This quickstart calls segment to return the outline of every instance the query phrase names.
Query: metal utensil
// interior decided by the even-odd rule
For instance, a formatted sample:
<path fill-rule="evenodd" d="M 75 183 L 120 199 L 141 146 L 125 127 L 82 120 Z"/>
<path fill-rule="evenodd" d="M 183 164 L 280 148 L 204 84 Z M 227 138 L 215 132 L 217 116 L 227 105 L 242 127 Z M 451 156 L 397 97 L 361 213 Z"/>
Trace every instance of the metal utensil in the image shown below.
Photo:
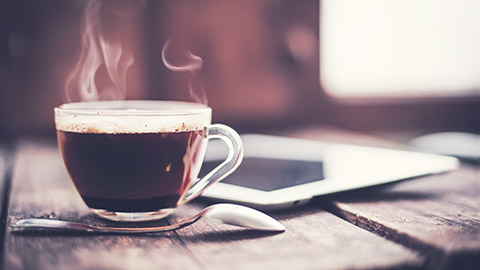
<path fill-rule="evenodd" d="M 172 225 L 152 227 L 140 227 L 136 228 L 116 227 L 110 227 L 96 226 L 83 223 L 45 219 L 24 219 L 14 222 L 11 226 L 15 231 L 36 230 L 36 229 L 49 230 L 56 230 L 82 232 L 103 233 L 134 234 L 163 232 L 175 230 L 191 225 L 203 217 L 223 222 L 223 223 L 257 230 L 277 232 L 285 231 L 285 227 L 275 219 L 257 210 L 247 207 L 238 205 L 222 203 L 223 204 L 217 204 L 207 207 L 197 214 L 192 217 Z"/>

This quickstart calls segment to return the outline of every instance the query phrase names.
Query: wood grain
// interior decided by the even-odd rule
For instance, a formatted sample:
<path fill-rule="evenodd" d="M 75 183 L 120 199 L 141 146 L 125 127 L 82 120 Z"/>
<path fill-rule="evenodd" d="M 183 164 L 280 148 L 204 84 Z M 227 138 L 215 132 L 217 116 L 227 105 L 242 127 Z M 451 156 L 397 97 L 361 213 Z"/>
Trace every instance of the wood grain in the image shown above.
<path fill-rule="evenodd" d="M 5 201 L 6 197 L 6 192 L 8 192 L 8 186 L 11 175 L 11 169 L 13 162 L 10 160 L 14 157 L 12 157 L 10 152 L 7 148 L 0 145 L 0 208 L 3 212 L 3 208 Z M 4 225 L 3 222 L 2 225 Z"/>
<path fill-rule="evenodd" d="M 10 162 L 11 158 L 10 153 L 7 148 L 0 144 L 0 265 L 2 264 L 3 260 L 5 237 L 6 223 L 6 219 L 8 208 L 8 201 L 9 197 L 8 195 L 10 180 L 11 172 L 11 168 L 12 162 Z"/>
<path fill-rule="evenodd" d="M 143 236 L 83 235 L 67 235 L 39 233 L 35 234 L 13 234 L 7 229 L 5 249 L 5 256 L 4 269 L 175 269 L 203 269 L 173 233 L 155 234 Z M 78 195 L 68 177 L 58 151 L 51 142 L 43 145 L 25 143 L 20 147 L 14 169 L 13 182 L 9 212 L 8 224 L 22 218 L 39 217 L 69 220 L 77 220 L 99 224 L 108 222 L 97 219 L 91 214 Z"/>
<path fill-rule="evenodd" d="M 5 188 L 8 175 L 8 170 L 9 164 L 7 163 L 8 161 L 7 152 L 4 148 L 0 146 L 0 209 L 3 209 L 3 205 L 5 198 L 4 199 L 5 193 Z M 0 223 L 2 224 L 1 230 L 4 231 L 4 223 Z"/>
<path fill-rule="evenodd" d="M 202 220 L 192 226 L 174 232 L 139 236 L 99 235 L 72 235 L 45 233 L 17 234 L 7 228 L 3 268 L 8 269 L 200 269 L 280 269 L 290 268 L 299 269 L 310 269 L 325 268 L 331 269 L 416 268 L 423 266 L 424 258 L 415 252 L 355 226 L 321 209 L 315 204 L 298 209 L 273 213 L 287 228 L 287 232 L 278 234 L 264 233 L 230 226 L 206 220 Z M 69 180 L 55 144 L 51 142 L 33 143 L 25 142 L 19 147 L 14 172 L 8 219 L 8 224 L 24 217 L 40 217 L 69 220 L 77 220 L 99 224 L 111 224 L 94 217 L 83 203 Z M 204 206 L 200 201 L 181 207 L 173 217 L 169 218 L 170 223 L 194 213 Z"/>
<path fill-rule="evenodd" d="M 418 251 L 427 258 L 425 266 L 434 269 L 477 269 L 480 264 L 480 168 L 464 165 L 460 170 L 445 174 L 418 178 L 410 181 L 384 187 L 352 191 L 319 199 L 319 203 L 327 210 L 360 227 Z M 344 143 L 348 143 L 400 149 L 405 148 L 403 145 L 372 136 L 362 135 L 344 130 L 319 127 L 311 127 L 303 130 L 298 130 L 289 134 L 294 137 Z"/>
<path fill-rule="evenodd" d="M 327 212 L 321 210 L 314 206 L 310 205 L 288 211 L 277 212 L 272 215 L 280 220 L 287 228 L 286 232 L 279 234 L 261 234 L 246 230 L 240 230 L 214 223 L 206 223 L 202 226 L 193 226 L 177 232 L 186 245 L 204 265 L 208 265 L 210 269 L 239 269 L 369 269 L 373 268 L 384 269 L 400 267 L 406 269 L 419 267 L 424 262 L 422 258 L 398 245 L 379 237 L 372 237 L 371 233 L 357 228 Z"/>
<path fill-rule="evenodd" d="M 477 170 L 465 167 L 457 171 L 442 175 L 425 177 L 405 182 L 383 189 L 378 189 L 374 191 L 351 192 L 330 198 L 334 201 L 330 210 L 354 224 L 417 250 L 429 258 L 428 264 L 435 268 L 454 268 L 458 267 L 476 269 L 480 263 L 480 178 Z"/>

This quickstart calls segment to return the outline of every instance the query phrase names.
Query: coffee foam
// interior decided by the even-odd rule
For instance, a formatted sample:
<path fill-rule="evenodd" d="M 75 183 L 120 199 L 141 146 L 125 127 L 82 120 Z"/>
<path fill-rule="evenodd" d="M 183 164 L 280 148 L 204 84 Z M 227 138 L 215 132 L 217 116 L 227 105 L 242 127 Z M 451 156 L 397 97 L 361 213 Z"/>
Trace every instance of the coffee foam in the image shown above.
<path fill-rule="evenodd" d="M 65 104 L 55 109 L 55 122 L 57 130 L 79 133 L 119 134 L 128 133 L 140 133 L 179 132 L 202 130 L 207 126 L 211 124 L 211 108 L 202 104 L 186 102 L 170 101 L 140 101 L 130 100 L 128 101 L 108 101 L 86 102 L 71 103 Z"/>
<path fill-rule="evenodd" d="M 202 113 L 200 114 L 176 115 L 124 115 L 120 116 L 104 115 L 61 114 L 56 114 L 55 121 L 57 130 L 69 132 L 82 133 L 115 134 L 131 134 L 138 133 L 181 132 L 203 130 L 204 127 L 210 125 L 211 121 L 211 113 Z"/>

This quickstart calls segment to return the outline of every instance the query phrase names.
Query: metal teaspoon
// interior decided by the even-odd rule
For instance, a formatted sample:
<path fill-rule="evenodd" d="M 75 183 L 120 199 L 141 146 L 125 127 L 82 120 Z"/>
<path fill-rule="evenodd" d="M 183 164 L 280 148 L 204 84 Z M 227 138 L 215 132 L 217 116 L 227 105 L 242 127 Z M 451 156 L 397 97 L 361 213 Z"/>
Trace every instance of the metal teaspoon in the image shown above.
<path fill-rule="evenodd" d="M 257 230 L 276 232 L 281 232 L 285 231 L 285 227 L 281 223 L 269 216 L 259 211 L 248 207 L 224 203 L 217 204 L 207 207 L 197 214 L 192 217 L 172 225 L 152 227 L 127 228 L 123 227 L 110 227 L 96 226 L 83 223 L 45 219 L 22 219 L 10 225 L 16 231 L 20 231 L 40 229 L 45 230 L 57 230 L 81 232 L 104 233 L 132 234 L 151 233 L 171 231 L 185 227 L 194 223 L 204 217 L 222 222 L 226 224 L 249 228 Z"/>

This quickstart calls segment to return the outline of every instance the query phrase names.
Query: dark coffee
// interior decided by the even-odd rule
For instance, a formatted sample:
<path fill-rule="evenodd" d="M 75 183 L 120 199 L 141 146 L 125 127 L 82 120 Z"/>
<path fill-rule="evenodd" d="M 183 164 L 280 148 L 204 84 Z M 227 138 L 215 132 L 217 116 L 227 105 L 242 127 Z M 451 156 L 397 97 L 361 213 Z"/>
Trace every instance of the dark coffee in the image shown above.
<path fill-rule="evenodd" d="M 166 132 L 162 133 L 124 133 L 120 134 L 67 132 L 60 129 L 57 133 L 60 147 L 68 171 L 78 191 L 89 208 L 120 212 L 149 212 L 167 208 L 174 208 L 197 175 L 203 157 L 202 152 L 204 140 L 203 131 Z"/>

